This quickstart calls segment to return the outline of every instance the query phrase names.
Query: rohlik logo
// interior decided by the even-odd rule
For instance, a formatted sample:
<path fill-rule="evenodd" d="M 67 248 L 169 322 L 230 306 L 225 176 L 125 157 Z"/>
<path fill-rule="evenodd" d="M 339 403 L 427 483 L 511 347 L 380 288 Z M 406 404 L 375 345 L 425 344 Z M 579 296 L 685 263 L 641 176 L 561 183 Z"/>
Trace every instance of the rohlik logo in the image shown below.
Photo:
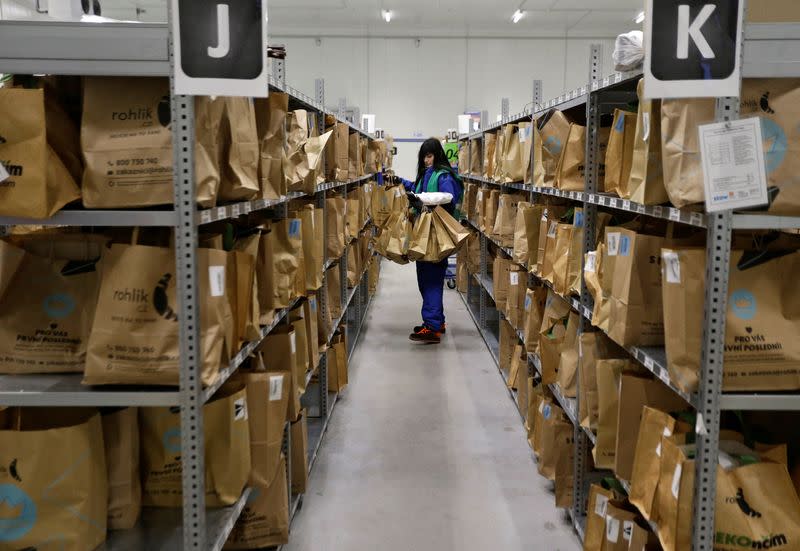
<path fill-rule="evenodd" d="M 732 292 L 730 299 L 730 308 L 735 315 L 741 319 L 746 320 L 750 320 L 755 317 L 757 308 L 755 296 L 752 293 L 744 289 L 740 289 Z"/>
<path fill-rule="evenodd" d="M 36 505 L 30 497 L 20 488 L 11 484 L 0 484 L 0 542 L 18 540 L 27 534 L 35 525 L 38 514 Z"/>

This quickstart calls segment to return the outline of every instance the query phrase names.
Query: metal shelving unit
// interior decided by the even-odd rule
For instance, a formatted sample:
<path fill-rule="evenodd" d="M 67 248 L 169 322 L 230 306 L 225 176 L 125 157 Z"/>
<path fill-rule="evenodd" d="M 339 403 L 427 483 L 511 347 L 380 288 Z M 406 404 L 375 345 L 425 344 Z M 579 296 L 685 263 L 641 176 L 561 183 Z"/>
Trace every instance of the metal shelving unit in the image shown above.
<path fill-rule="evenodd" d="M 154 209 L 109 210 L 63 210 L 46 221 L 0 216 L 0 227 L 24 224 L 54 226 L 175 227 L 180 339 L 180 383 L 178 387 L 89 387 L 81 384 L 82 374 L 0 375 L 0 406 L 123 407 L 154 407 L 181 406 L 181 447 L 183 490 L 183 507 L 179 509 L 145 509 L 134 530 L 110 531 L 100 551 L 141 550 L 222 549 L 251 492 L 248 487 L 233 506 L 206 510 L 204 485 L 203 406 L 275 328 L 285 321 L 288 313 L 302 298 L 277 312 L 269 325 L 261 328 L 259 339 L 246 344 L 227 366 L 221 369 L 218 382 L 204 389 L 200 382 L 200 361 L 195 347 L 199 340 L 196 255 L 199 226 L 258 213 L 277 218 L 286 217 L 289 200 L 312 197 L 317 207 L 324 209 L 326 194 L 346 193 L 380 175 L 371 173 L 347 182 L 328 182 L 318 185 L 313 194 L 293 192 L 276 199 L 241 202 L 205 209 L 198 208 L 194 199 L 194 148 L 178 145 L 194 141 L 194 103 L 191 97 L 171 94 L 171 120 L 174 148 L 174 206 Z M 155 76 L 172 78 L 171 27 L 167 24 L 88 23 L 26 21 L 0 21 L 0 73 L 100 76 Z M 320 417 L 309 419 L 311 428 L 322 422 L 322 429 L 309 446 L 312 466 L 337 395 L 328 392 L 326 353 L 332 334 L 322 348 L 318 368 L 308 375 L 308 380 L 318 373 L 319 384 L 307 386 L 304 402 L 316 408 Z M 336 115 L 324 109 L 324 81 L 317 80 L 314 99 L 285 84 L 285 60 L 273 60 L 269 89 L 290 95 L 290 109 L 305 108 L 317 117 L 318 127 L 324 132 L 326 115 Z M 369 305 L 367 269 L 352 292 L 346 292 L 347 252 L 339 259 L 324 259 L 325 268 L 339 261 L 343 272 L 344 300 L 341 320 L 353 319 L 357 335 Z M 321 312 L 327 316 L 326 284 L 317 293 Z M 290 495 L 292 517 L 301 502 L 300 496 Z M 363 136 L 374 139 L 352 123 L 338 119 Z M 287 429 L 284 446 L 289 466 L 290 437 Z"/>
<path fill-rule="evenodd" d="M 604 78 L 599 75 L 602 53 L 600 45 L 593 45 L 590 52 L 588 84 L 548 101 L 541 101 L 541 82 L 534 82 L 534 107 L 511 117 L 504 111 L 500 122 L 459 138 L 468 143 L 505 124 L 532 120 L 550 109 L 585 109 L 587 125 L 585 186 L 583 191 L 566 191 L 532 186 L 517 182 L 507 183 L 496 182 L 478 175 L 462 174 L 465 179 L 487 186 L 498 186 L 504 191 L 519 190 L 530 194 L 530 201 L 535 203 L 545 195 L 575 202 L 584 208 L 584 253 L 594 249 L 595 224 L 598 208 L 612 209 L 707 229 L 708 236 L 707 254 L 707 279 L 718 283 L 706 286 L 704 336 L 700 390 L 692 395 L 681 390 L 670 379 L 664 347 L 630 347 L 630 355 L 695 409 L 707 430 L 698 435 L 698 451 L 694 506 L 693 551 L 712 551 L 714 538 L 714 511 L 720 414 L 724 410 L 800 411 L 800 394 L 740 393 L 722 393 L 723 341 L 715 336 L 724 334 L 731 233 L 733 229 L 800 229 L 800 217 L 784 217 L 752 212 L 711 214 L 698 210 L 640 204 L 597 192 L 599 157 L 598 133 L 600 114 L 611 111 L 614 106 L 636 98 L 635 86 L 640 72 L 618 73 Z M 743 34 L 743 73 L 745 77 L 800 77 L 800 24 L 748 24 Z M 574 505 L 570 511 L 575 529 L 582 538 L 585 529 L 588 482 L 600 473 L 589 472 L 588 451 L 596 439 L 594 434 L 580 426 L 576 413 L 579 408 L 578 400 L 565 398 L 557 385 L 549 385 L 556 399 L 575 425 L 575 476 Z M 494 315 L 487 275 L 488 244 L 512 258 L 514 252 L 480 231 L 481 246 L 480 273 L 470 278 L 465 302 L 487 344 L 495 338 L 485 320 Z M 582 317 L 581 332 L 598 330 L 591 325 L 593 303 L 583 281 L 580 297 L 564 297 Z M 738 117 L 739 98 L 719 98 L 717 102 L 717 121 Z M 529 353 L 529 364 L 541 374 L 538 356 Z M 530 284 L 551 285 L 530 274 Z M 623 487 L 630 488 L 629 482 L 622 480 Z"/>

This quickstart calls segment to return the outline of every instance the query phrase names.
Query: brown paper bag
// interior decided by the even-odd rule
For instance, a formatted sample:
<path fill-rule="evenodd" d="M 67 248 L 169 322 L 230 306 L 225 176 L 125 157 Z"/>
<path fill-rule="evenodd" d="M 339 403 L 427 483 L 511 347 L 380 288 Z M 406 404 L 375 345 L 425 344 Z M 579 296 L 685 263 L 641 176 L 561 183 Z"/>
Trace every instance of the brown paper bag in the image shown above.
<path fill-rule="evenodd" d="M 308 443 L 307 414 L 306 410 L 303 410 L 298 420 L 291 423 L 291 486 L 292 494 L 302 494 L 306 493 L 308 481 Z"/>
<path fill-rule="evenodd" d="M 503 158 L 504 174 L 504 181 L 509 183 L 512 182 L 522 182 L 524 178 L 526 166 L 524 155 L 523 139 L 519 135 L 525 136 L 526 131 L 520 130 L 520 125 L 507 125 L 508 129 L 506 135 L 504 159 Z"/>
<path fill-rule="evenodd" d="M 352 133 L 349 137 L 349 146 L 348 150 L 349 154 L 349 160 L 348 175 L 351 180 L 358 178 L 362 171 L 361 166 L 362 162 L 361 157 L 361 147 L 358 133 Z"/>
<path fill-rule="evenodd" d="M 613 469 L 615 461 L 619 397 L 619 386 L 623 372 L 630 364 L 630 360 L 602 359 L 597 359 L 596 364 L 598 413 L 597 436 L 595 447 L 592 451 L 595 465 L 597 469 Z"/>
<path fill-rule="evenodd" d="M 639 99 L 639 105 L 631 165 L 631 171 L 626 194 L 622 196 L 638 203 L 647 204 L 658 204 L 666 202 L 668 198 L 663 177 L 661 143 L 660 100 L 643 99 L 643 79 L 638 83 L 637 92 Z"/>
<path fill-rule="evenodd" d="M 207 507 L 220 507 L 233 504 L 238 500 L 247 482 L 251 467 L 247 400 L 245 390 L 240 384 L 220 393 L 203 407 L 205 459 L 205 498 Z M 181 433 L 179 408 L 140 408 L 139 413 L 141 432 L 143 501 L 145 506 L 164 507 L 182 507 L 181 450 Z"/>
<path fill-rule="evenodd" d="M 539 351 L 542 373 L 542 384 L 552 384 L 557 382 L 557 372 L 560 361 L 561 350 L 566 334 L 566 327 L 570 313 L 570 307 L 568 303 L 556 295 L 549 289 L 540 331 L 539 344 Z"/>
<path fill-rule="evenodd" d="M 569 293 L 571 280 L 569 278 L 570 250 L 574 239 L 575 227 L 571 224 L 558 224 L 556 228 L 556 234 L 554 247 L 550 248 L 551 243 L 548 243 L 548 248 L 546 252 L 546 262 L 552 261 L 552 281 L 554 289 L 561 295 L 568 295 Z M 551 260 L 548 259 L 549 255 Z"/>
<path fill-rule="evenodd" d="M 573 439 L 574 428 L 561 409 L 554 406 L 545 405 L 543 415 L 541 451 L 537 467 L 540 474 L 549 480 L 556 480 L 556 469 L 561 455 L 559 452 L 567 448 L 558 443 Z"/>
<path fill-rule="evenodd" d="M 579 411 L 580 422 L 582 426 L 596 432 L 598 421 L 598 412 L 599 406 L 596 362 L 601 359 L 624 359 L 629 356 L 627 352 L 616 345 L 602 332 L 585 332 L 580 335 L 580 344 L 582 352 L 579 367 L 579 374 L 580 382 L 579 386 L 580 398 L 579 402 L 580 406 Z"/>
<path fill-rule="evenodd" d="M 616 448 L 614 470 L 617 476 L 625 480 L 631 480 L 633 473 L 633 467 L 636 444 L 639 438 L 640 421 L 642 417 L 643 407 L 648 406 L 664 411 L 679 411 L 687 409 L 688 405 L 669 388 L 660 381 L 652 379 L 622 374 L 620 385 L 618 407 Z"/>
<path fill-rule="evenodd" d="M 607 227 L 605 234 L 606 254 L 614 263 L 613 274 L 606 270 L 608 264 L 604 258 L 603 286 L 610 284 L 610 292 L 608 298 L 610 319 L 615 320 L 608 329 L 609 337 L 622 346 L 655 346 L 664 344 L 664 327 L 661 294 L 661 269 L 657 262 L 661 248 L 666 243 L 664 238 L 637 233 L 620 227 Z"/>
<path fill-rule="evenodd" d="M 172 133 L 170 125 L 169 81 L 165 78 L 118 77 L 92 77 L 84 79 L 83 112 L 81 131 L 81 141 L 86 165 L 82 181 L 83 204 L 88 208 L 140 207 L 174 203 Z M 195 162 L 196 200 L 201 206 L 214 206 L 219 185 L 219 168 L 212 150 L 221 124 L 222 110 L 216 102 L 208 104 L 206 99 L 199 99 L 199 103 Z"/>
<path fill-rule="evenodd" d="M 509 389 L 515 390 L 519 390 L 521 377 L 519 377 L 520 370 L 524 375 L 527 370 L 527 355 L 524 351 L 522 345 L 517 342 L 513 347 L 511 362 L 510 361 L 508 376 L 506 384 Z"/>
<path fill-rule="evenodd" d="M 539 129 L 541 138 L 542 148 L 542 166 L 544 170 L 543 185 L 547 187 L 554 187 L 559 160 L 568 138 L 570 128 L 570 124 L 562 112 L 553 110 L 549 118 L 545 117 L 544 125 Z"/>
<path fill-rule="evenodd" d="M 377 291 L 380 273 L 380 259 L 376 257 L 371 259 L 369 266 L 368 282 L 369 288 L 369 292 L 370 296 L 374 295 Z"/>
<path fill-rule="evenodd" d="M 558 376 L 557 381 L 563 396 L 574 399 L 577 395 L 577 376 L 579 353 L 578 346 L 578 330 L 581 322 L 581 318 L 576 312 L 571 311 L 569 315 L 564 342 L 561 350 L 561 354 L 558 369 Z"/>
<path fill-rule="evenodd" d="M 643 410 L 638 437 L 634 454 L 634 458 L 629 499 L 639 510 L 645 519 L 657 522 L 659 517 L 655 501 L 654 502 L 660 474 L 661 456 L 661 436 L 670 437 L 675 429 L 675 419 L 667 413 L 651 407 L 645 406 Z"/>
<path fill-rule="evenodd" d="M 102 415 L 103 437 L 106 461 L 108 484 L 108 528 L 116 530 L 129 529 L 135 525 L 140 515 L 142 500 L 142 493 L 140 477 L 140 441 L 138 421 L 138 413 L 136 408 L 127 408 Z"/>
<path fill-rule="evenodd" d="M 277 199 L 288 192 L 286 178 L 283 171 L 283 165 L 286 154 L 283 146 L 286 139 L 286 122 L 288 110 L 288 94 L 272 91 L 267 98 L 256 98 L 254 104 L 257 132 L 260 144 L 259 169 L 258 173 L 260 182 L 261 198 L 266 199 Z"/>
<path fill-rule="evenodd" d="M 338 122 L 334 125 L 333 134 L 330 140 L 330 143 L 326 151 L 326 172 L 329 180 L 334 181 L 348 181 L 349 159 L 349 126 L 344 123 Z"/>
<path fill-rule="evenodd" d="M 451 237 L 451 229 L 445 223 L 440 213 L 443 212 L 447 216 L 447 212 L 437 207 L 440 211 L 434 210 L 432 214 L 432 229 L 435 234 L 435 240 L 436 248 L 433 255 L 430 257 L 432 262 L 439 262 L 446 259 L 458 250 L 458 246 Z M 467 233 L 462 230 L 460 234 L 463 236 L 462 243 Z"/>
<path fill-rule="evenodd" d="M 408 256 L 412 233 L 412 226 L 404 209 L 403 211 L 395 211 L 387 224 L 387 228 L 383 230 L 377 242 L 376 248 L 377 252 L 392 261 L 399 264 L 407 264 L 409 260 Z"/>
<path fill-rule="evenodd" d="M 342 316 L 341 278 L 341 271 L 339 265 L 334 265 L 326 271 L 326 280 L 327 300 L 328 312 L 330 316 L 332 322 Z"/>
<path fill-rule="evenodd" d="M 499 208 L 499 200 L 501 195 L 500 191 L 496 189 L 487 190 L 483 193 L 486 197 L 486 202 L 483 222 L 485 227 L 480 228 L 488 234 L 493 234 L 494 227 L 496 222 L 497 212 Z"/>
<path fill-rule="evenodd" d="M 244 97 L 224 97 L 223 101 L 225 105 L 223 123 L 225 146 L 224 163 L 221 167 L 221 181 L 219 189 L 219 201 L 243 201 L 254 199 L 260 192 L 258 172 L 260 160 L 260 145 L 256 125 L 256 118 L 253 99 Z"/>
<path fill-rule="evenodd" d="M 495 181 L 502 182 L 505 175 L 503 167 L 503 160 L 505 152 L 505 145 L 506 135 L 505 128 L 500 128 L 497 133 L 496 138 L 496 142 L 494 154 L 493 175 L 492 179 Z"/>
<path fill-rule="evenodd" d="M 115 244 L 105 253 L 100 263 L 101 280 L 97 306 L 88 345 L 83 384 L 148 384 L 177 385 L 179 377 L 179 349 L 178 306 L 175 277 L 175 251 L 169 248 Z M 225 270 L 228 255 L 223 251 L 202 248 L 197 251 L 198 267 L 201 345 L 198 350 L 201 359 L 203 384 L 212 385 L 217 380 L 221 359 L 230 356 L 225 334 L 233 320 L 229 303 L 225 296 Z"/>
<path fill-rule="evenodd" d="M 481 151 L 481 140 L 473 140 L 468 143 L 470 143 L 470 164 L 468 168 L 470 174 L 480 174 L 481 170 L 481 162 L 482 158 Z"/>
<path fill-rule="evenodd" d="M 299 384 L 297 377 L 297 342 L 295 330 L 290 326 L 279 326 L 266 337 L 256 357 L 255 370 L 273 373 L 282 373 L 287 375 L 289 387 L 287 415 L 286 421 L 295 421 L 301 412 Z"/>
<path fill-rule="evenodd" d="M 613 490 L 607 489 L 597 484 L 592 484 L 590 488 L 588 502 L 587 518 L 583 546 L 583 551 L 601 551 L 605 537 L 606 523 L 606 514 L 609 502 L 618 497 Z"/>
<path fill-rule="evenodd" d="M 329 391 L 340 392 L 348 385 L 348 361 L 346 344 L 342 335 L 337 335 L 334 339 L 331 346 L 328 350 L 328 385 Z"/>
<path fill-rule="evenodd" d="M 305 205 L 299 212 L 299 218 L 301 218 L 303 258 L 305 269 L 305 291 L 315 291 L 323 285 L 324 247 L 324 240 L 320 238 L 324 230 L 324 211 L 320 209 L 315 209 L 313 205 Z"/>
<path fill-rule="evenodd" d="M 526 295 L 524 303 L 524 340 L 526 347 L 527 353 L 536 353 L 538 350 L 539 339 L 538 338 L 544 312 L 547 295 L 547 288 L 540 286 L 533 289 L 528 289 Z"/>
<path fill-rule="evenodd" d="M 245 327 L 241 334 L 246 341 L 253 341 L 260 338 L 260 328 L 259 324 L 261 311 L 259 301 L 259 279 L 256 272 L 261 238 L 261 233 L 257 232 L 249 236 L 237 239 L 234 244 L 234 250 L 245 253 L 244 257 L 237 256 L 237 259 L 244 258 L 248 259 L 244 263 L 250 264 L 252 258 L 252 282 L 250 283 L 252 291 L 246 306 L 240 303 L 240 309 L 244 307 L 247 313 Z M 241 299 L 247 297 L 238 297 Z"/>
<path fill-rule="evenodd" d="M 514 353 L 514 348 L 518 341 L 516 333 L 510 323 L 502 317 L 499 321 L 499 344 L 498 365 L 500 370 L 509 373 Z"/>
<path fill-rule="evenodd" d="M 496 236 L 503 246 L 508 247 L 513 246 L 514 242 L 515 225 L 517 216 L 517 206 L 525 197 L 519 194 L 500 194 L 498 202 L 497 214 L 492 233 Z"/>
<path fill-rule="evenodd" d="M 437 206 L 433 211 L 434 217 L 440 221 L 457 250 L 461 248 L 472 233 L 471 231 L 461 224 L 441 206 Z"/>
<path fill-rule="evenodd" d="M 530 158 L 531 167 L 526 174 L 525 184 L 532 185 L 536 187 L 544 187 L 544 180 L 545 172 L 543 162 L 543 150 L 541 134 L 538 125 L 538 121 L 532 125 L 531 150 L 531 160 Z"/>
<path fill-rule="evenodd" d="M 513 249 L 514 253 L 513 257 L 514 261 L 529 268 L 531 259 L 536 256 L 538 244 L 540 223 L 543 211 L 543 207 L 539 205 L 532 205 L 527 202 L 522 201 L 517 204 L 518 209 L 515 223 Z"/>
<path fill-rule="evenodd" d="M 570 124 L 569 131 L 560 155 L 554 182 L 554 187 L 564 190 L 571 191 L 583 191 L 584 187 L 586 134 L 586 127 L 575 124 Z"/>
<path fill-rule="evenodd" d="M 17 88 L 1 88 L 0 94 L 0 132 L 4 139 L 0 146 L 0 158 L 9 177 L 0 183 L 0 215 L 39 218 L 48 218 L 66 205 L 80 198 L 81 192 L 63 162 L 49 145 L 46 127 L 44 90 L 29 90 Z"/>
<path fill-rule="evenodd" d="M 468 142 L 461 141 L 459 142 L 458 159 L 458 163 L 457 167 L 459 171 L 463 174 L 468 174 L 470 170 L 469 157 L 469 146 Z"/>
<path fill-rule="evenodd" d="M 0 488 L 4 510 L 1 533 L 4 549 L 24 549 L 94 551 L 106 538 L 108 492 L 102 428 L 100 417 L 94 409 L 64 408 L 7 408 L 0 411 Z"/>
<path fill-rule="evenodd" d="M 253 373 L 240 371 L 233 377 L 235 382 L 244 382 L 247 395 L 248 413 L 248 425 L 250 437 L 250 452 L 252 467 L 247 485 L 251 488 L 251 494 L 225 545 L 225 549 L 251 549 L 273 545 L 280 545 L 289 541 L 289 510 L 286 480 L 286 461 L 282 452 L 284 427 L 290 389 L 289 378 L 283 373 Z"/>
<path fill-rule="evenodd" d="M 577 207 L 575 211 L 568 253 L 566 284 L 566 290 L 565 294 L 571 294 L 580 295 L 581 289 L 581 275 L 583 262 L 584 218 L 583 209 Z"/>
<path fill-rule="evenodd" d="M 426 211 L 419 214 L 414 224 L 410 243 L 408 249 L 408 257 L 411 261 L 426 260 L 436 247 L 436 235 L 433 226 L 433 217 L 432 213 Z"/>
<path fill-rule="evenodd" d="M 637 120 L 636 113 L 615 109 L 613 123 L 608 142 L 605 158 L 605 175 L 603 191 L 617 194 L 621 196 L 625 194 L 630 175 Z M 668 145 L 665 141 L 664 148 Z"/>
<path fill-rule="evenodd" d="M 345 224 L 347 239 L 348 242 L 353 239 L 357 238 L 361 228 L 360 219 L 360 201 L 354 194 L 350 194 L 351 196 L 346 199 L 345 218 Z"/>
<path fill-rule="evenodd" d="M 742 84 L 740 117 L 758 116 L 761 120 L 768 186 L 777 194 L 768 210 L 776 214 L 795 215 L 800 213 L 800 195 L 796 191 L 796 182 L 800 173 L 800 137 L 798 133 L 798 120 L 797 99 L 800 95 L 800 81 L 796 79 L 745 79 Z M 670 201 L 678 207 L 704 200 L 703 174 L 699 152 L 697 126 L 714 122 L 714 104 L 713 100 L 664 100 L 661 113 L 661 122 L 663 129 L 664 180 Z"/>
<path fill-rule="evenodd" d="M 63 260 L 51 260 L 35 255 L 4 241 L 0 241 L 0 338 L 0 373 L 33 373 L 82 372 L 86 358 L 87 344 L 96 307 L 99 278 L 97 272 L 65 274 L 68 263 Z"/>
<path fill-rule="evenodd" d="M 326 249 L 327 258 L 340 258 L 344 252 L 346 243 L 346 199 L 342 197 L 331 197 L 326 199 L 326 209 L 327 223 L 326 228 L 327 236 L 326 241 L 327 251 Z"/>
<path fill-rule="evenodd" d="M 730 391 L 794 390 L 800 388 L 800 342 L 795 338 L 800 320 L 800 314 L 793 301 L 793 278 L 800 265 L 800 253 L 788 254 L 745 269 L 745 252 L 734 250 L 731 254 L 724 360 L 723 390 Z M 705 290 L 705 251 L 701 249 L 663 249 L 662 255 L 663 291 L 666 349 L 671 379 L 681 388 L 691 392 L 698 387 L 702 333 L 702 315 Z"/>
<path fill-rule="evenodd" d="M 271 311 L 287 307 L 293 299 L 299 295 L 297 287 L 298 275 L 303 257 L 302 252 L 302 220 L 295 218 L 276 221 L 271 224 L 270 231 L 261 237 L 261 249 L 258 260 L 259 269 L 263 290 L 259 297 L 259 302 L 262 309 L 262 324 L 267 324 L 271 319 Z"/>
<path fill-rule="evenodd" d="M 521 329 L 523 325 L 523 319 L 524 305 L 527 287 L 527 274 L 511 263 L 508 274 L 509 280 L 504 312 L 505 316 L 514 328 Z"/>
<path fill-rule="evenodd" d="M 483 170 L 477 174 L 481 175 L 485 178 L 492 179 L 494 178 L 494 171 L 495 153 L 497 138 L 497 133 L 487 132 L 484 136 L 482 163 Z"/>

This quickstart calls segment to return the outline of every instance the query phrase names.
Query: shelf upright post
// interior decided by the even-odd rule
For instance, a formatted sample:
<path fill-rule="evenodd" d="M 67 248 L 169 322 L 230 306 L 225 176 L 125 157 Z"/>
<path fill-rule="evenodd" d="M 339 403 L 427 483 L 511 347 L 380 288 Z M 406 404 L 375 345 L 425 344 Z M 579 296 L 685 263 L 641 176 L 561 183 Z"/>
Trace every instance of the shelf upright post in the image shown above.
<path fill-rule="evenodd" d="M 322 354 L 319 359 L 317 393 L 318 417 L 327 418 L 328 412 L 327 405 L 328 400 L 327 375 L 327 354 Z M 329 311 L 327 296 L 327 279 L 326 270 L 323 271 L 322 285 L 317 294 L 317 305 L 321 319 L 328 319 Z M 316 100 L 322 110 L 319 114 L 321 132 L 324 131 L 325 112 L 324 114 L 325 96 L 324 79 L 316 79 L 315 84 Z M 326 191 L 322 190 L 314 195 L 315 207 L 323 211 L 323 236 L 327 236 L 327 224 Z M 323 268 L 327 263 L 327 246 L 323 245 Z M 315 335 L 308 338 L 319 338 Z M 324 167 L 324 157 L 321 161 Z"/>
<path fill-rule="evenodd" d="M 697 446 L 694 498 L 692 549 L 696 551 L 711 551 L 714 547 L 715 510 L 718 461 L 719 457 L 720 397 L 722 390 L 728 285 L 729 281 L 733 215 L 730 210 L 708 215 L 708 231 L 706 247 L 706 260 L 703 345 L 699 386 L 696 430 Z M 737 96 L 717 98 L 715 118 L 717 122 L 728 122 L 739 118 L 740 100 Z M 740 28 L 736 38 L 739 49 L 743 53 L 743 29 Z M 741 0 L 744 4 L 742 8 L 746 14 L 746 0 Z"/>
<path fill-rule="evenodd" d="M 573 503 L 572 515 L 574 523 L 578 524 L 581 517 L 585 516 L 588 497 L 587 476 L 590 463 L 588 456 L 590 448 L 588 438 L 580 425 L 580 390 L 576 395 L 575 407 L 578 418 L 574 428 L 575 453 Z M 598 190 L 600 156 L 599 149 L 600 110 L 599 95 L 589 92 L 586 104 L 586 130 L 585 175 L 584 192 L 594 193 Z M 583 202 L 583 238 L 581 271 L 583 271 L 583 260 L 588 252 L 594 249 L 597 209 L 595 205 Z M 602 45 L 593 43 L 590 47 L 590 55 L 588 88 L 591 92 L 593 82 L 601 80 L 602 62 Z M 581 305 L 592 309 L 592 300 L 583 277 L 581 277 Z M 582 316 L 578 334 L 591 331 L 591 324 Z"/>
<path fill-rule="evenodd" d="M 542 85 L 542 80 L 536 78 L 533 82 L 533 88 L 531 114 L 531 125 L 537 124 L 534 116 L 543 100 Z M 534 164 L 535 154 L 535 147 L 531 147 L 531 154 L 529 166 L 530 174 L 531 187 L 535 186 L 534 174 L 535 162 Z M 534 205 L 536 201 L 536 194 L 531 190 L 529 194 L 529 202 Z M 531 132 L 529 139 L 533 140 L 533 129 Z"/>
<path fill-rule="evenodd" d="M 199 330 L 200 314 L 197 292 L 199 285 L 197 270 L 198 227 L 195 220 L 194 151 L 195 132 L 194 125 L 194 96 L 176 95 L 173 25 L 169 24 L 170 98 L 173 152 L 174 203 L 177 214 L 177 226 L 175 230 L 176 284 L 179 306 L 179 335 L 180 345 L 179 374 L 183 513 L 183 550 L 207 550 L 206 531 L 203 408 L 203 392 L 201 376 L 200 334 Z M 175 16 L 170 2 L 169 19 Z"/>
<path fill-rule="evenodd" d="M 488 243 L 485 233 L 481 232 L 480 235 L 480 274 L 482 281 L 486 281 L 488 277 Z M 488 292 L 483 284 L 480 284 L 479 322 L 480 329 L 484 331 L 487 327 L 487 308 L 488 304 L 487 297 Z M 485 193 L 487 188 L 483 188 Z"/>
<path fill-rule="evenodd" d="M 348 339 L 348 315 L 349 305 L 345 303 L 347 299 L 349 290 L 348 287 L 347 270 L 350 242 L 350 238 L 345 229 L 346 237 L 346 245 L 343 254 L 339 260 L 340 280 L 340 296 L 342 304 L 342 320 L 345 322 L 343 328 L 344 335 L 346 342 Z M 344 199 L 347 201 L 348 191 L 349 185 L 346 184 L 341 187 Z"/>
<path fill-rule="evenodd" d="M 290 422 L 285 422 L 284 427 L 284 433 L 282 441 L 282 450 L 284 454 L 286 465 L 287 491 L 289 511 L 291 510 L 292 498 L 292 471 L 291 467 L 292 463 L 291 427 Z"/>
<path fill-rule="evenodd" d="M 286 74 L 285 59 L 270 58 L 272 72 L 273 76 L 278 83 L 285 89 L 286 81 Z M 286 46 L 281 44 L 280 46 Z"/>
<path fill-rule="evenodd" d="M 501 119 L 504 124 L 508 121 L 510 114 L 510 102 L 508 97 L 504 97 L 501 101 Z"/>

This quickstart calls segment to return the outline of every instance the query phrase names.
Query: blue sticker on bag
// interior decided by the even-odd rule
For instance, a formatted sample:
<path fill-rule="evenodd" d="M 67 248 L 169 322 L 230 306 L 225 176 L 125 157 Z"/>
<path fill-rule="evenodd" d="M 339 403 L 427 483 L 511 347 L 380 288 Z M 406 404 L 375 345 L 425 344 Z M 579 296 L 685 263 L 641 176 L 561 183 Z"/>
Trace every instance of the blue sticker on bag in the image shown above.
<path fill-rule="evenodd" d="M 549 420 L 552 412 L 550 404 L 546 404 L 543 409 L 542 414 L 543 412 L 543 417 L 545 420 Z"/>
<path fill-rule="evenodd" d="M 620 113 L 618 117 L 616 125 L 614 126 L 614 130 L 617 132 L 622 132 L 624 131 L 625 123 L 625 117 L 624 115 Z"/>
<path fill-rule="evenodd" d="M 0 508 L 15 513 L 6 517 L 0 518 L 0 542 L 19 540 L 31 531 L 36 523 L 38 515 L 37 507 L 33 500 L 20 488 L 11 484 L 0 484 Z"/>
<path fill-rule="evenodd" d="M 300 219 L 291 219 L 289 227 L 289 237 L 297 237 L 300 231 L 301 223 Z"/>
<path fill-rule="evenodd" d="M 620 239 L 619 250 L 619 255 L 624 256 L 628 256 L 630 252 L 630 237 L 626 235 L 621 235 Z"/>
<path fill-rule="evenodd" d="M 578 228 L 582 228 L 584 224 L 584 215 L 582 210 L 579 210 L 575 212 L 574 224 L 574 227 Z"/>

